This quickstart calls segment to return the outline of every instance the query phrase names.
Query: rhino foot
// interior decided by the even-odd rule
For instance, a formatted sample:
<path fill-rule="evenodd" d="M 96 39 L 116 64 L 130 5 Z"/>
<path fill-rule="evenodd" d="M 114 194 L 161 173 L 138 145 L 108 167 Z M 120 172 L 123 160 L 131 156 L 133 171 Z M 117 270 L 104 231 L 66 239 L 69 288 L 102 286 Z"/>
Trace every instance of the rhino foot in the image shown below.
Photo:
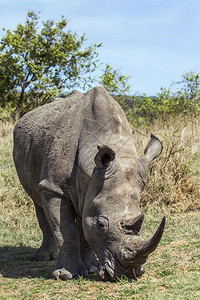
<path fill-rule="evenodd" d="M 86 241 L 83 241 L 85 242 L 81 244 L 81 259 L 88 271 L 88 273 L 94 273 L 98 271 L 99 263 L 95 254 L 91 249 L 89 245 L 88 245 Z"/>
<path fill-rule="evenodd" d="M 65 280 L 76 279 L 80 276 L 86 277 L 88 276 L 88 272 L 84 264 L 81 264 L 77 266 L 72 270 L 71 268 L 56 268 L 53 272 L 53 278 L 56 279 L 61 278 L 59 279 Z"/>
<path fill-rule="evenodd" d="M 93 273 L 97 272 L 99 267 L 99 263 L 94 254 L 92 252 L 91 254 L 88 258 L 88 255 L 87 257 L 83 257 L 82 259 L 84 263 L 86 268 L 87 268 L 88 272 L 89 273 Z"/>
<path fill-rule="evenodd" d="M 39 261 L 44 261 L 55 260 L 57 258 L 58 254 L 59 253 L 55 250 L 48 250 L 41 247 L 35 252 L 35 253 L 33 257 L 34 260 Z"/>
<path fill-rule="evenodd" d="M 55 280 L 59 278 L 63 280 L 68 280 L 73 278 L 73 277 L 72 273 L 71 273 L 64 268 L 60 269 L 56 269 L 54 272 L 53 270 L 53 277 Z"/>

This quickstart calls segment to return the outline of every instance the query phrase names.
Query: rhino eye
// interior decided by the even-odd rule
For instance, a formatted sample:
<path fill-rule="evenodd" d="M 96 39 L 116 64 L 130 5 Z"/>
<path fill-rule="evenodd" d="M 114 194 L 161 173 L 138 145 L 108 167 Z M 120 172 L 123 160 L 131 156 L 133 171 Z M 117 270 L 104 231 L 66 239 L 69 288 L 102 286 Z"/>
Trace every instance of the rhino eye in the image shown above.
<path fill-rule="evenodd" d="M 100 216 L 98 218 L 97 216 L 96 222 L 96 226 L 99 231 L 106 232 L 104 231 L 108 230 L 109 224 L 108 219 L 106 217 Z"/>

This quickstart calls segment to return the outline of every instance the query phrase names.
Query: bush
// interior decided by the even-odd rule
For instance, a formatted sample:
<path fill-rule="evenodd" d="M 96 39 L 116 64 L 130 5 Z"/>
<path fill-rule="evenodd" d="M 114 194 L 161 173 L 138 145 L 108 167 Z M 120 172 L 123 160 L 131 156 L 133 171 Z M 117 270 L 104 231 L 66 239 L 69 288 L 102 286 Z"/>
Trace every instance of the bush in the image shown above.
<path fill-rule="evenodd" d="M 143 207 L 158 203 L 158 206 L 165 206 L 169 207 L 171 211 L 186 211 L 200 209 L 200 184 L 199 180 L 200 176 L 200 137 L 199 133 L 200 123 L 200 118 L 195 119 L 182 117 L 176 118 L 172 118 L 165 122 L 156 121 L 151 127 L 151 131 L 144 126 L 134 132 L 135 142 L 142 157 L 145 147 L 149 140 L 150 133 L 153 132 L 163 143 L 164 148 L 162 153 L 152 164 L 149 169 L 147 180 L 147 184 L 143 192 L 141 203 Z M 0 201 L 6 206 L 11 205 L 17 207 L 26 205 L 30 206 L 32 202 L 20 184 L 14 167 L 12 157 L 12 133 L 13 125 L 9 123 L 0 122 L 0 149 L 1 153 L 0 166 Z M 142 136 L 140 134 L 144 131 Z"/>
<path fill-rule="evenodd" d="M 116 96 L 115 98 L 119 103 L 124 110 L 129 121 L 132 125 L 137 126 L 144 126 L 148 127 L 152 125 L 156 120 L 161 120 L 164 122 L 168 121 L 169 117 L 186 116 L 195 117 L 199 116 L 200 112 L 200 75 L 192 72 L 187 73 L 183 74 L 183 81 L 176 83 L 177 90 L 163 89 L 162 87 L 160 92 L 157 96 L 151 97 L 145 96 L 147 95 L 137 97 L 125 96 Z M 173 89 L 175 85 L 174 83 Z"/>
<path fill-rule="evenodd" d="M 163 143 L 163 153 L 152 164 L 149 169 L 146 188 L 144 190 L 142 197 L 142 206 L 151 205 L 152 203 L 156 203 L 160 206 L 162 205 L 169 206 L 171 211 L 187 211 L 200 209 L 200 184 L 199 180 L 200 176 L 200 137 L 199 133 L 200 117 L 195 120 L 189 117 L 185 118 L 181 117 L 175 118 L 171 118 L 166 123 L 157 120 L 151 128 L 151 131 L 156 134 Z M 136 141 L 139 146 L 139 149 L 144 149 L 145 144 L 141 142 L 141 134 L 135 131 Z M 148 129 L 144 128 L 146 134 L 151 135 Z"/>

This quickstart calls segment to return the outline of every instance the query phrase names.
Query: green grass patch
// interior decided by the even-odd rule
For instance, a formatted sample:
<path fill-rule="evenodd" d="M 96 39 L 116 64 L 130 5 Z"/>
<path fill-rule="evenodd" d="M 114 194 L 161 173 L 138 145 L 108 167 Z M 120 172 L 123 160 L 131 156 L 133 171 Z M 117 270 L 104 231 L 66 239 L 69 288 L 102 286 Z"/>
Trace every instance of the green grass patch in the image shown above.
<path fill-rule="evenodd" d="M 21 214 L 21 209 L 15 209 L 12 213 L 12 221 L 8 208 L 1 214 L 0 245 L 0 291 L 1 299 L 61 299 L 65 298 L 70 299 L 198 299 L 200 296 L 200 283 L 199 279 L 200 271 L 199 243 L 200 227 L 200 216 L 199 212 L 194 212 L 178 214 L 171 216 L 168 212 L 167 217 L 166 228 L 161 243 L 155 252 L 150 256 L 146 266 L 146 272 L 137 282 L 124 279 L 120 279 L 114 283 L 101 282 L 99 275 L 97 274 L 91 276 L 87 279 L 82 278 L 66 282 L 59 280 L 55 281 L 51 279 L 51 272 L 55 262 L 36 262 L 32 260 L 32 256 L 39 245 L 41 241 L 41 234 L 34 215 L 33 207 L 26 208 L 27 213 Z M 146 212 L 145 225 L 144 231 L 146 236 L 151 235 L 155 231 L 156 225 L 160 222 L 160 217 L 156 214 L 152 215 L 152 212 Z M 156 224 L 150 225 L 153 217 Z"/>
<path fill-rule="evenodd" d="M 0 131 L 0 149 L 1 153 L 0 160 L 0 299 L 67 299 L 71 300 L 78 299 L 156 299 L 200 299 L 200 215 L 199 210 L 181 210 L 173 201 L 173 207 L 160 201 L 153 203 L 147 204 L 142 208 L 145 214 L 144 227 L 144 237 L 149 239 L 156 230 L 163 216 L 166 215 L 166 228 L 161 241 L 155 252 L 150 256 L 146 265 L 146 273 L 136 282 L 122 278 L 113 283 L 101 281 L 99 275 L 95 274 L 86 279 L 81 278 L 66 282 L 52 279 L 51 274 L 55 262 L 36 262 L 32 260 L 33 254 L 40 245 L 42 236 L 35 215 L 33 204 L 20 185 L 12 161 L 12 132 L 13 126 L 9 124 L 3 124 Z M 199 154 L 193 157 L 193 172 L 195 179 L 199 176 L 199 169 L 194 167 L 199 165 Z M 153 188 L 161 186 L 161 182 L 156 184 Z M 162 190 L 163 196 L 166 191 Z M 170 172 L 167 176 L 172 176 Z M 161 197 L 161 191 L 158 196 Z"/>

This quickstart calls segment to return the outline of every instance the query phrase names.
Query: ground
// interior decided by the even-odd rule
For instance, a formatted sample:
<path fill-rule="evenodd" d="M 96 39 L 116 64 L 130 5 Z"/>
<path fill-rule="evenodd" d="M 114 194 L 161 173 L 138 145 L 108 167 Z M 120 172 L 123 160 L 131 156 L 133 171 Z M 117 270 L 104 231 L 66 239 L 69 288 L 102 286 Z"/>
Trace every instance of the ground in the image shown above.
<path fill-rule="evenodd" d="M 158 128 L 157 135 L 162 138 L 166 136 L 165 149 L 162 160 L 150 170 L 152 181 L 149 181 L 143 196 L 157 199 L 159 194 L 159 201 L 149 203 L 145 202 L 142 210 L 145 215 L 144 226 L 144 237 L 147 238 L 152 236 L 164 215 L 166 215 L 166 228 L 159 246 L 150 256 L 146 265 L 146 273 L 136 282 L 121 278 L 114 283 L 102 282 L 98 274 L 93 275 L 86 279 L 81 278 L 70 281 L 52 280 L 51 272 L 55 262 L 36 262 L 32 260 L 33 254 L 40 245 L 42 236 L 38 226 L 32 202 L 23 190 L 17 178 L 12 159 L 12 124 L 1 124 L 0 129 L 0 261 L 0 299 L 66 299 L 70 300 L 79 299 L 159 299 L 200 299 L 200 217 L 198 192 L 200 163 L 199 149 L 200 143 L 200 135 L 195 130 L 192 122 L 193 134 L 196 140 L 186 149 L 184 158 L 182 150 L 173 154 L 171 149 L 177 149 L 172 144 L 176 137 L 177 145 L 179 145 L 178 137 L 167 132 L 162 135 Z M 181 163 L 179 159 L 180 154 L 183 163 L 189 161 L 192 168 L 192 174 L 185 167 L 180 170 Z M 190 145 L 186 135 L 186 131 L 181 130 L 179 135 L 185 142 L 186 146 Z M 165 163 L 165 177 L 158 178 L 162 175 L 162 167 Z M 199 131 L 200 127 L 198 122 L 195 128 Z M 178 176 L 178 181 L 174 181 L 174 176 Z M 174 201 L 167 203 L 168 198 Z M 192 155 L 188 152 L 191 147 Z M 175 191 L 172 195 L 171 191 Z"/>

